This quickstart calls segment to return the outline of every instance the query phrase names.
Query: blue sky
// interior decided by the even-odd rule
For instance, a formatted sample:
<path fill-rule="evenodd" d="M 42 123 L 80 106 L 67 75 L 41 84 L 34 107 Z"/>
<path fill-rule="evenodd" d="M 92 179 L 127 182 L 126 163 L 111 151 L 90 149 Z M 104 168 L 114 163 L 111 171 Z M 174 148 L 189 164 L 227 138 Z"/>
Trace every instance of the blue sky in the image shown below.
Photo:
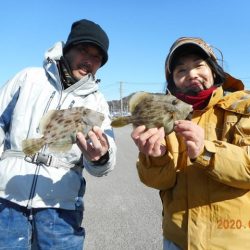
<path fill-rule="evenodd" d="M 165 58 L 172 43 L 181 36 L 196 36 L 201 37 L 209 43 L 222 51 L 224 59 L 224 69 L 231 74 L 240 79 L 245 83 L 246 88 L 250 89 L 250 0 L 228 0 L 224 1 L 216 0 L 126 0 L 73 0 L 69 1 L 65 0 L 8 0 L 1 3 L 0 13 L 1 33 L 0 53 L 2 60 L 0 71 L 0 86 L 22 69 L 29 66 L 42 66 L 44 52 L 56 42 L 62 40 L 66 40 L 73 22 L 82 18 L 86 18 L 99 23 L 110 37 L 109 62 L 97 72 L 97 78 L 101 79 L 100 88 L 108 100 L 119 99 L 121 94 L 126 96 L 133 92 L 141 90 L 156 92 L 162 92 L 165 86 L 164 67 Z"/>

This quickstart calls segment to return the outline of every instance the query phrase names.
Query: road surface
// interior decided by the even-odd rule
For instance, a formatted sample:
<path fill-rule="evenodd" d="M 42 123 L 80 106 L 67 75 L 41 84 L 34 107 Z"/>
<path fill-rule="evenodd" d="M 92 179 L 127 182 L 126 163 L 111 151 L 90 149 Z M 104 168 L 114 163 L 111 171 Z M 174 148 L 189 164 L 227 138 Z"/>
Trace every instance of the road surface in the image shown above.
<path fill-rule="evenodd" d="M 84 198 L 85 204 L 85 212 L 83 225 L 86 231 L 84 250 L 155 250 L 162 249 L 161 213 L 162 209 L 158 191 L 148 187 L 141 183 L 138 177 L 135 165 L 138 153 L 138 151 L 130 136 L 132 129 L 131 125 L 121 128 L 114 129 L 118 149 L 117 156 L 117 164 L 114 170 L 108 176 L 100 177 L 94 177 L 85 172 L 85 176 L 87 183 L 86 193 Z"/>

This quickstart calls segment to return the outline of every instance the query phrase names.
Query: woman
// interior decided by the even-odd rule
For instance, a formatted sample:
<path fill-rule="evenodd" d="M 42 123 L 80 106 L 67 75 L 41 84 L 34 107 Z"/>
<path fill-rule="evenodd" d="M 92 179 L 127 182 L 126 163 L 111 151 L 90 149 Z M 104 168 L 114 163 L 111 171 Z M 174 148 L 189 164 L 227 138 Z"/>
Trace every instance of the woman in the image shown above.
<path fill-rule="evenodd" d="M 163 206 L 163 221 L 164 249 L 249 249 L 250 215 L 250 124 L 249 120 L 250 112 L 250 93 L 243 90 L 243 84 L 226 73 L 219 65 L 212 49 L 206 42 L 198 38 L 187 37 L 178 39 L 173 45 L 167 57 L 165 70 L 168 90 L 174 95 L 185 102 L 193 105 L 192 121 L 182 120 L 175 123 L 174 132 L 168 135 L 164 134 L 163 128 L 154 128 L 147 130 L 142 126 L 135 128 L 131 135 L 140 152 L 137 167 L 140 180 L 146 185 L 160 190 L 160 195 Z"/>

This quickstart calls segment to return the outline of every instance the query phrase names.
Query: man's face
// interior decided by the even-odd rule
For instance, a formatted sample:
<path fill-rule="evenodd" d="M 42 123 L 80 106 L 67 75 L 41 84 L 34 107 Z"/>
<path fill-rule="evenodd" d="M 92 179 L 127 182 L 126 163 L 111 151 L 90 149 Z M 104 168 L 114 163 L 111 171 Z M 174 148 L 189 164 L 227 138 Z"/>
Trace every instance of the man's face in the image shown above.
<path fill-rule="evenodd" d="M 101 52 L 99 48 L 95 46 L 95 45 L 82 43 L 71 47 L 66 53 L 65 56 L 69 64 L 73 77 L 77 80 L 79 80 L 86 75 L 90 73 L 94 75 L 95 75 L 97 71 L 100 67 L 102 63 L 103 57 Z"/>

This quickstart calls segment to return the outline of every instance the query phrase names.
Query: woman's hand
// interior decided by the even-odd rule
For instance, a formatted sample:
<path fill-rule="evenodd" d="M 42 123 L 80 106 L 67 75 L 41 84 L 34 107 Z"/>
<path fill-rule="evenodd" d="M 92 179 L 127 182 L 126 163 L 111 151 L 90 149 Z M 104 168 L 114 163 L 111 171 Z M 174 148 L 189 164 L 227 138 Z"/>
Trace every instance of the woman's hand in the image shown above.
<path fill-rule="evenodd" d="M 185 120 L 180 120 L 175 122 L 174 126 L 174 130 L 176 134 L 182 136 L 186 144 L 187 148 L 188 155 L 190 159 L 194 159 L 199 156 L 204 147 L 204 129 L 199 126 L 191 121 Z"/>
<path fill-rule="evenodd" d="M 154 128 L 148 129 L 143 125 L 135 128 L 131 134 L 131 136 L 133 140 L 137 146 L 140 152 L 141 152 L 146 155 L 157 157 L 164 155 L 167 152 L 165 144 L 164 146 L 165 135 L 164 128 L 162 127 L 158 129 L 159 128 Z"/>

